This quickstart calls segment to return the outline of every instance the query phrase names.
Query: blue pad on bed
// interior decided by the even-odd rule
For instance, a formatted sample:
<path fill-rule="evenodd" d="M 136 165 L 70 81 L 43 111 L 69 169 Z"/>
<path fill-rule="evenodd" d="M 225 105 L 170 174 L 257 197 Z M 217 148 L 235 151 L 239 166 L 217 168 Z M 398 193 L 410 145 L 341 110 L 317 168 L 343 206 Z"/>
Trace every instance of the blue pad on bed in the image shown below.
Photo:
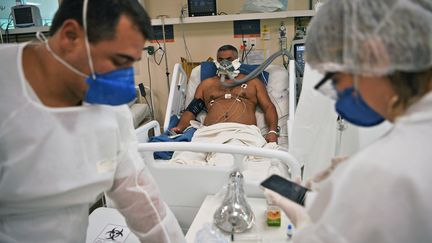
<path fill-rule="evenodd" d="M 194 133 L 196 130 L 196 128 L 189 127 L 181 134 L 174 136 L 173 136 L 167 131 L 166 131 L 162 134 L 158 136 L 154 136 L 149 139 L 149 142 L 190 142 Z M 173 154 L 173 151 L 160 151 L 158 152 L 154 152 L 154 158 L 157 159 L 170 160 Z M 172 115 L 174 116 L 171 116 L 169 124 L 168 129 L 169 130 L 177 125 L 179 121 L 179 119 L 176 115 Z"/>
<path fill-rule="evenodd" d="M 201 81 L 216 76 L 217 69 L 216 65 L 212 62 L 202 62 L 201 65 Z M 241 64 L 240 68 L 239 69 L 241 74 L 245 74 L 246 75 L 256 69 L 259 65 L 255 65 Z M 266 85 L 267 85 L 269 76 L 269 72 L 263 71 L 260 75 L 256 76 Z"/>

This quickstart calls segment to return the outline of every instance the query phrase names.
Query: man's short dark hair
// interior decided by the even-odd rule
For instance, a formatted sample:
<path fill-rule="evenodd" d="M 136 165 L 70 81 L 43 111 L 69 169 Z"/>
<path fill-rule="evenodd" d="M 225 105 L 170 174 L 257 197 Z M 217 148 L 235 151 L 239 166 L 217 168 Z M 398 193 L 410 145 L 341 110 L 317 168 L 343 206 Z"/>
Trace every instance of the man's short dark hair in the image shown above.
<path fill-rule="evenodd" d="M 150 39 L 153 37 L 151 21 L 147 13 L 142 6 L 137 0 L 89 0 L 88 3 L 87 16 L 88 38 L 91 43 L 95 43 L 102 40 L 109 40 L 114 38 L 116 33 L 116 28 L 119 22 L 120 16 L 124 15 L 130 18 L 133 24 L 135 24 L 145 38 Z M 83 0 L 63 0 L 59 7 L 59 8 L 54 17 L 50 31 L 50 35 L 54 35 L 61 27 L 66 20 L 73 19 L 83 26 L 82 12 L 83 10 Z"/>
<path fill-rule="evenodd" d="M 224 45 L 220 47 L 217 52 L 226 51 L 232 51 L 236 53 L 237 55 L 238 53 L 238 51 L 234 46 L 230 45 Z"/>

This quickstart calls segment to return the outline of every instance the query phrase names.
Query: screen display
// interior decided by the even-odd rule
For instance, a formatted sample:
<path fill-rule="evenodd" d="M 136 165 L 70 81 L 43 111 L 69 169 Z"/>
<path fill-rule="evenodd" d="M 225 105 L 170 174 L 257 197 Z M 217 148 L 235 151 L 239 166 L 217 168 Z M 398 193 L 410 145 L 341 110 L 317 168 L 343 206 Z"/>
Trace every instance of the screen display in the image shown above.
<path fill-rule="evenodd" d="M 305 50 L 305 46 L 303 45 L 297 45 L 296 47 L 297 51 L 304 51 Z"/>
<path fill-rule="evenodd" d="M 216 10 L 216 5 L 215 1 L 217 0 L 189 0 L 189 12 L 196 13 L 208 13 L 215 12 Z"/>
<path fill-rule="evenodd" d="M 304 72 L 305 63 L 304 58 L 305 45 L 303 44 L 295 44 L 294 53 L 295 60 Z M 298 75 L 302 77 L 303 75 L 303 73 L 299 73 Z"/>
<path fill-rule="evenodd" d="M 32 12 L 30 7 L 25 7 L 27 8 L 18 8 L 14 9 L 15 18 L 16 24 L 29 24 L 33 23 Z"/>

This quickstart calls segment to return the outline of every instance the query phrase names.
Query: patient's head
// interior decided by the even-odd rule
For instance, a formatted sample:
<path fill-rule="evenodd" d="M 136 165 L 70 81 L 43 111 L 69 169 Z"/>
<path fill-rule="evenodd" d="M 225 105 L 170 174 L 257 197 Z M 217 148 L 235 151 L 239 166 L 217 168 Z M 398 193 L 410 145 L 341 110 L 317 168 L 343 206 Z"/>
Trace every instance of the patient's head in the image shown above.
<path fill-rule="evenodd" d="M 234 46 L 230 45 L 224 45 L 220 47 L 217 52 L 217 61 L 220 62 L 224 59 L 227 60 L 232 61 L 238 58 L 238 52 L 236 48 Z"/>

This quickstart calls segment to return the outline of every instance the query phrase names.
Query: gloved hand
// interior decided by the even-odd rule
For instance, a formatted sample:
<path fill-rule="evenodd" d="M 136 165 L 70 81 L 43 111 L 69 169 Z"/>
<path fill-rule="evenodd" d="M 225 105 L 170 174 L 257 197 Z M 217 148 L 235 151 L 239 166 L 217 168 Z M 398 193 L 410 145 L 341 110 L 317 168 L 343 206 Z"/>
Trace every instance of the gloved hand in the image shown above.
<path fill-rule="evenodd" d="M 276 192 L 273 191 L 268 189 L 264 189 L 264 194 L 267 199 L 270 203 L 278 206 L 284 211 L 287 216 L 295 226 L 298 230 L 299 229 L 306 226 L 311 223 L 310 222 L 310 218 L 304 207 L 294 202 L 289 199 L 284 197 Z"/>
<path fill-rule="evenodd" d="M 345 156 L 341 157 L 338 157 L 332 158 L 330 166 L 324 170 L 316 174 L 311 178 L 307 179 L 304 186 L 314 191 L 319 191 L 319 188 L 317 184 L 318 183 L 329 177 L 335 168 L 344 161 L 345 161 L 349 158 Z"/>

